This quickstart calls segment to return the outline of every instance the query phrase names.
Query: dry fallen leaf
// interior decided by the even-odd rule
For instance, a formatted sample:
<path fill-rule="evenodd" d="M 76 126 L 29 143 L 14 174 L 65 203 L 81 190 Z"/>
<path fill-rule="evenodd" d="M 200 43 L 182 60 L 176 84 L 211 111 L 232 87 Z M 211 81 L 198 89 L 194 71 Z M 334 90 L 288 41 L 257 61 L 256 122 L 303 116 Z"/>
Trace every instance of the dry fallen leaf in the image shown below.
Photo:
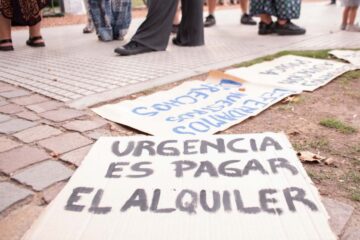
<path fill-rule="evenodd" d="M 300 98 L 297 96 L 288 96 L 290 97 L 286 97 L 281 103 L 286 104 L 291 103 L 295 103 L 299 102 Z"/>
<path fill-rule="evenodd" d="M 300 160 L 301 161 L 307 163 L 322 163 L 326 158 L 317 154 L 311 153 L 313 152 L 305 151 L 300 151 L 302 152 L 298 152 L 297 154 Z"/>

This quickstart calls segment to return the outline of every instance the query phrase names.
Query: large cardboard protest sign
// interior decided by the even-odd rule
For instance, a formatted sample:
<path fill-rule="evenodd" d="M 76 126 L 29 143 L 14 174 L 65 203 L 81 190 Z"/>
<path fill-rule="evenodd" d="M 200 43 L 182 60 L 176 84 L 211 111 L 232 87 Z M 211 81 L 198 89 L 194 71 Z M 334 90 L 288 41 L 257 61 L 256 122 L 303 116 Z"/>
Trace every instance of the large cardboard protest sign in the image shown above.
<path fill-rule="evenodd" d="M 288 55 L 276 59 L 247 67 L 243 67 L 226 71 L 226 73 L 250 82 L 280 87 L 287 89 L 293 89 L 303 91 L 312 91 L 326 84 L 338 76 L 348 71 L 356 69 L 355 67 L 349 64 L 328 60 L 323 60 L 311 58 Z"/>
<path fill-rule="evenodd" d="M 120 123 L 153 135 L 187 135 L 191 136 L 205 134 L 212 134 L 225 129 L 250 117 L 256 115 L 273 104 L 290 95 L 294 94 L 296 91 L 269 86 L 264 86 L 245 82 L 235 81 L 228 79 L 221 79 L 218 81 L 207 82 L 201 81 L 192 81 L 186 82 L 172 89 L 155 93 L 151 95 L 132 100 L 123 101 L 115 104 L 111 104 L 92 109 L 99 115 L 112 121 Z"/>
<path fill-rule="evenodd" d="M 360 51 L 346 50 L 335 50 L 328 52 L 332 55 L 340 59 L 341 59 L 345 60 L 354 65 L 358 67 L 360 67 Z"/>
<path fill-rule="evenodd" d="M 331 240 L 336 239 L 328 224 L 328 216 L 320 200 L 319 194 L 303 168 L 285 135 L 272 133 L 261 134 L 224 135 L 196 137 L 134 137 L 126 138 L 116 137 L 100 138 L 69 182 L 23 238 L 25 240 L 95 240 L 103 239 L 112 240 L 192 240 L 196 239 L 211 240 L 249 239 L 260 240 L 268 239 L 275 240 Z"/>

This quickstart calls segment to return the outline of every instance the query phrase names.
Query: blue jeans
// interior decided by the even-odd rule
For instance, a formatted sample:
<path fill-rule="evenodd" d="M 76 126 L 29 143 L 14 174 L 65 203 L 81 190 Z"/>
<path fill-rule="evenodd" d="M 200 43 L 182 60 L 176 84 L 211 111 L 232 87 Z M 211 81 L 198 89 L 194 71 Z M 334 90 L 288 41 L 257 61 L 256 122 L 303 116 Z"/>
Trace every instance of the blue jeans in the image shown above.
<path fill-rule="evenodd" d="M 89 0 L 90 11 L 96 30 L 99 39 L 103 41 L 120 40 L 125 36 L 129 27 L 131 20 L 131 0 Z"/>

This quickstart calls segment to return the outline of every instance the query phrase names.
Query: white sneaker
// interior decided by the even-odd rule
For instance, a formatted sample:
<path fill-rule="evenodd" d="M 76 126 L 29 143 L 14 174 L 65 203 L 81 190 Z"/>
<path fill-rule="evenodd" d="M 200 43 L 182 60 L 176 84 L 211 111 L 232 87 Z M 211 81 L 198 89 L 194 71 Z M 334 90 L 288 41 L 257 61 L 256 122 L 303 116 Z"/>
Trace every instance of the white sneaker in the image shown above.
<path fill-rule="evenodd" d="M 354 24 L 355 25 L 347 25 L 346 30 L 346 31 L 355 32 L 360 32 L 360 27 L 359 26 Z"/>

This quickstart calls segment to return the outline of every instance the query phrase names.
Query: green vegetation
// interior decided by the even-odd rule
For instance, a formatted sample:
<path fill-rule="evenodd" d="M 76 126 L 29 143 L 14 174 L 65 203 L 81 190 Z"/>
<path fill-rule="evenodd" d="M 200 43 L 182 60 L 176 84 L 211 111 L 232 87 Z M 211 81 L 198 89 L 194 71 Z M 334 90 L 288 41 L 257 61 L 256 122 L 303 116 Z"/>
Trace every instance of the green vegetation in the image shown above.
<path fill-rule="evenodd" d="M 351 193 L 351 200 L 360 202 L 360 192 L 357 192 L 355 191 Z"/>
<path fill-rule="evenodd" d="M 357 131 L 357 129 L 351 126 L 344 123 L 339 120 L 331 118 L 329 118 L 321 120 L 319 124 L 326 127 L 330 128 L 334 128 L 335 129 L 342 133 L 347 134 L 356 133 Z"/>
<path fill-rule="evenodd" d="M 144 4 L 143 0 L 132 0 L 132 7 L 136 7 L 134 8 L 139 7 L 143 7 L 144 5 Z"/>

